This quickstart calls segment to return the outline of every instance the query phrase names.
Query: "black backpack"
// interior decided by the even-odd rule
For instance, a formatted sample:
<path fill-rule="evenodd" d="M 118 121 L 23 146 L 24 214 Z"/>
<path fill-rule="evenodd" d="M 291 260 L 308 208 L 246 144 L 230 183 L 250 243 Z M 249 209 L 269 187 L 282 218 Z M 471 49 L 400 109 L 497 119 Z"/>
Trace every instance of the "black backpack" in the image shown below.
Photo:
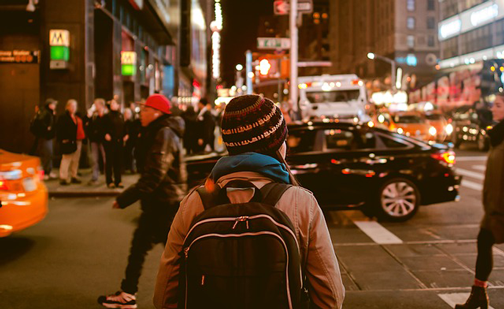
<path fill-rule="evenodd" d="M 275 183 L 267 184 L 260 190 L 247 181 L 232 181 L 225 187 L 212 193 L 207 192 L 203 186 L 197 189 L 203 202 L 205 211 L 195 218 L 185 239 L 182 251 L 179 282 L 180 299 L 178 308 L 216 308 L 223 309 L 238 308 L 242 309 L 291 308 L 308 308 L 310 303 L 302 272 L 299 246 L 292 223 L 285 213 L 275 207 L 278 201 L 290 185 Z M 254 188 L 254 196 L 250 202 L 232 205 L 227 196 L 227 188 L 241 189 Z"/>

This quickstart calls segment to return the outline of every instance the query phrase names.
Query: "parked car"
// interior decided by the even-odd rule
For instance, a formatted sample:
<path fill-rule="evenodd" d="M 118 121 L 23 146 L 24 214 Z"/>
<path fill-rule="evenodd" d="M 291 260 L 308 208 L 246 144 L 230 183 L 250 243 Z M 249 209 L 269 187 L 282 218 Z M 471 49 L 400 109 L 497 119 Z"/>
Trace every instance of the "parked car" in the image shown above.
<path fill-rule="evenodd" d="M 43 181 L 43 171 L 40 166 L 40 162 L 39 158 L 30 156 L 11 153 L 0 149 L 0 237 L 4 237 L 33 225 L 41 221 L 46 215 L 48 211 L 48 194 L 47 189 Z"/>
<path fill-rule="evenodd" d="M 457 200 L 461 177 L 454 173 L 455 154 L 447 146 L 440 144 L 433 145 L 393 132 L 371 126 L 339 122 L 314 123 L 310 123 L 289 125 L 289 134 L 287 139 L 288 151 L 287 160 L 293 173 L 304 187 L 312 191 L 323 209 L 360 209 L 367 215 L 390 221 L 405 221 L 414 216 L 420 206 Z M 194 185 L 201 183 L 220 156 L 215 154 L 207 157 L 187 158 L 190 183 Z"/>
<path fill-rule="evenodd" d="M 472 106 L 467 105 L 456 108 L 450 112 L 450 118 L 453 129 L 451 140 L 457 149 L 463 143 L 475 143 L 479 150 L 483 151 L 487 151 L 489 147 L 489 139 L 487 132 L 493 125 L 492 114 L 490 110 L 485 108 L 480 109 L 476 109 Z"/>

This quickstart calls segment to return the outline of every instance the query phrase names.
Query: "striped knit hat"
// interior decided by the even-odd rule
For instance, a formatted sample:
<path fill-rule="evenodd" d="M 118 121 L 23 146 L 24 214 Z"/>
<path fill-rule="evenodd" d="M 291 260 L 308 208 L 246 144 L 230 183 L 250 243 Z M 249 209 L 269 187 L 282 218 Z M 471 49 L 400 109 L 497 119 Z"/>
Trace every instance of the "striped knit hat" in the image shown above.
<path fill-rule="evenodd" d="M 287 126 L 281 111 L 272 101 L 261 96 L 257 95 L 244 95 L 232 99 L 226 107 L 222 120 L 222 134 L 224 142 L 230 155 L 234 155 L 246 152 L 255 152 L 272 155 L 279 149 L 285 140 L 287 135 Z"/>

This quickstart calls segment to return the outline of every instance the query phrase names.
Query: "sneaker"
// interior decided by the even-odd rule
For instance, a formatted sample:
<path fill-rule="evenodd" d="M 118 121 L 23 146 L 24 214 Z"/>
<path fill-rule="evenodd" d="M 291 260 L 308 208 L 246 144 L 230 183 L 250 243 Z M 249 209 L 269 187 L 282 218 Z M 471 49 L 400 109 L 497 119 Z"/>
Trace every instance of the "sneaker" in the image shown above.
<path fill-rule="evenodd" d="M 61 180 L 60 183 L 60 185 L 67 186 L 71 184 L 69 182 L 65 180 Z"/>
<path fill-rule="evenodd" d="M 132 309 L 137 309 L 136 299 L 136 295 L 127 293 L 125 292 L 119 291 L 114 294 L 107 295 L 103 295 L 98 298 L 98 303 L 103 306 L 107 308 L 111 308 Z"/>
<path fill-rule="evenodd" d="M 113 189 L 116 187 L 114 183 L 109 183 L 107 186 L 108 188 Z"/>
<path fill-rule="evenodd" d="M 123 183 L 119 183 L 115 185 L 117 186 L 115 187 L 120 188 L 124 188 L 124 187 Z"/>
<path fill-rule="evenodd" d="M 58 177 L 58 175 L 54 172 L 50 172 L 49 174 L 49 178 L 52 179 L 57 179 Z"/>
<path fill-rule="evenodd" d="M 76 178 L 72 178 L 71 181 L 72 184 L 81 184 L 82 182 L 82 181 Z"/>

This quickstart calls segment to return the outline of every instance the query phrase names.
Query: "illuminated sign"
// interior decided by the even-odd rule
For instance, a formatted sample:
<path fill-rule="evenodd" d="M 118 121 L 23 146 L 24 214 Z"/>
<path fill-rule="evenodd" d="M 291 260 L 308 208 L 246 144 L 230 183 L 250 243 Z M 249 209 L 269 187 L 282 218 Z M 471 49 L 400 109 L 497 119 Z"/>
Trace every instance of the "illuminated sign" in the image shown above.
<path fill-rule="evenodd" d="M 122 75 L 125 76 L 134 76 L 136 73 L 136 52 L 130 51 L 122 51 L 121 54 L 121 61 Z"/>
<path fill-rule="evenodd" d="M 70 42 L 70 34 L 68 30 L 58 29 L 51 29 L 49 32 L 50 58 L 50 69 L 64 69 L 68 67 L 68 63 L 70 56 L 70 48 L 69 50 Z"/>
<path fill-rule="evenodd" d="M 219 79 L 221 75 L 220 67 L 221 63 L 220 59 L 221 37 L 220 32 L 223 28 L 222 7 L 220 0 L 215 0 L 215 20 L 211 22 L 210 28 L 213 32 L 211 37 L 212 43 L 212 77 L 215 79 Z"/>
<path fill-rule="evenodd" d="M 440 24 L 439 29 L 439 33 L 440 39 L 447 39 L 456 35 L 460 33 L 462 25 L 460 18 L 456 17 L 451 19 L 447 20 Z"/>
<path fill-rule="evenodd" d="M 39 63 L 39 51 L 35 51 L 19 50 L 8 51 L 0 50 L 0 64 L 28 64 Z"/>
<path fill-rule="evenodd" d="M 491 20 L 499 15 L 499 7 L 496 3 L 492 5 L 471 13 L 470 17 L 471 23 L 474 26 L 478 26 Z"/>

